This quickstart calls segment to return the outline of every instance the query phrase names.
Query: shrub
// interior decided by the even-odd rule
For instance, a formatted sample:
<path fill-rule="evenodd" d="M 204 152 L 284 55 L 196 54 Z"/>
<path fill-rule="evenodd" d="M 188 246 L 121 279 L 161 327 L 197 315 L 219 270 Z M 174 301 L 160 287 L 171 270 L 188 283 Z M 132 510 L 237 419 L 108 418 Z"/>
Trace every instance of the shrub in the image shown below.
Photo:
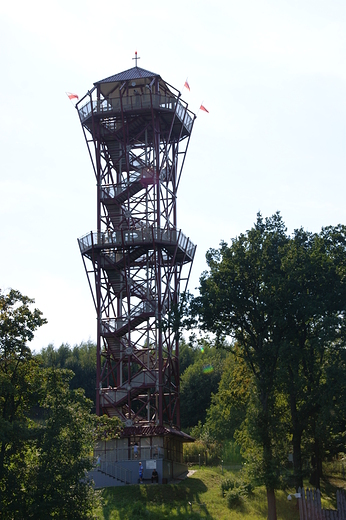
<path fill-rule="evenodd" d="M 250 482 L 246 482 L 248 483 L 243 483 L 242 486 L 246 494 L 246 496 L 248 496 L 253 493 L 254 489 L 254 485 Z"/>
<path fill-rule="evenodd" d="M 184 457 L 184 461 L 188 463 L 199 463 L 199 459 L 202 465 L 211 465 L 219 463 L 221 456 L 221 447 L 218 443 L 214 442 L 208 442 L 208 443 L 201 439 L 197 439 L 194 443 L 184 443 L 183 448 Z"/>
<path fill-rule="evenodd" d="M 221 488 L 222 496 L 225 497 L 226 493 L 228 490 L 232 490 L 236 487 L 239 487 L 239 481 L 237 480 L 235 476 L 232 476 L 228 478 L 221 483 Z"/>
<path fill-rule="evenodd" d="M 238 506 L 242 504 L 244 500 L 244 496 L 242 488 L 238 487 L 234 487 L 234 488 L 228 490 L 226 495 L 228 507 L 232 508 Z"/>
<path fill-rule="evenodd" d="M 227 501 L 229 507 L 234 507 L 241 504 L 253 491 L 253 486 L 250 482 L 246 482 L 242 479 L 232 476 L 224 480 L 221 484 L 221 488 L 222 496 L 226 497 Z"/>
<path fill-rule="evenodd" d="M 145 519 L 150 518 L 150 513 L 143 504 L 139 501 L 135 501 L 132 506 L 132 509 L 131 514 L 132 518 L 141 519 Z"/>

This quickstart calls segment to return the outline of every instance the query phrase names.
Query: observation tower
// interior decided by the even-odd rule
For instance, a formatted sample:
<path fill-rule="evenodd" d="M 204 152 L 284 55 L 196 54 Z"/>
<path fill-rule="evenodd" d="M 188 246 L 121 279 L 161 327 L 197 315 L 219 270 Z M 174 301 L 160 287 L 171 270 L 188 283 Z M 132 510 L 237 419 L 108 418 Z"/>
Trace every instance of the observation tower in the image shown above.
<path fill-rule="evenodd" d="M 112 448 L 102 446 L 99 451 L 106 454 L 104 459 L 131 469 L 136 457 L 132 447 L 138 445 L 141 460 L 145 471 L 156 465 L 160 481 L 168 480 L 183 472 L 182 443 L 192 439 L 180 431 L 179 391 L 179 349 L 178 334 L 169 318 L 179 302 L 179 295 L 186 290 L 196 247 L 177 225 L 177 192 L 195 118 L 178 91 L 157 74 L 138 67 L 136 53 L 136 66 L 95 83 L 93 87 L 76 105 L 96 179 L 97 229 L 85 235 L 78 240 L 97 316 L 97 383 L 96 414 L 120 417 L 124 425 L 121 438 L 113 442 Z"/>

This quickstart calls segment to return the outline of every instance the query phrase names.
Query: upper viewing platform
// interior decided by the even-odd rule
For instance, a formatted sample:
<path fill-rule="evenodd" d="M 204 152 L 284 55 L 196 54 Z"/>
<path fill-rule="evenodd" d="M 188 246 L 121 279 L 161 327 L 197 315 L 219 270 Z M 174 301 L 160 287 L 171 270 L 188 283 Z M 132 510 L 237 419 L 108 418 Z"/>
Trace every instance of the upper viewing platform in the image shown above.
<path fill-rule="evenodd" d="M 77 105 L 81 123 L 88 124 L 92 117 L 101 118 L 110 118 L 126 114 L 151 113 L 152 109 L 166 115 L 170 118 L 175 115 L 178 122 L 183 123 L 184 133 L 191 134 L 195 114 L 188 110 L 186 103 L 180 99 L 180 92 L 166 82 L 159 75 L 137 67 L 130 69 L 95 83 L 93 88 Z"/>

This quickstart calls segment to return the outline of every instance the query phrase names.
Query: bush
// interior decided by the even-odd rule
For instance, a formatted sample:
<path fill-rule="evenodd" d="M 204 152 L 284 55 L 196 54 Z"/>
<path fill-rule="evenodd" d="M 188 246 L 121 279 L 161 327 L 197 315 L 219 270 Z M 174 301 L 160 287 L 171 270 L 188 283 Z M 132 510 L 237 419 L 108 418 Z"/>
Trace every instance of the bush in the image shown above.
<path fill-rule="evenodd" d="M 254 485 L 250 482 L 246 483 L 243 483 L 242 486 L 246 494 L 246 496 L 248 496 L 253 493 L 254 489 Z"/>
<path fill-rule="evenodd" d="M 232 476 L 228 478 L 221 483 L 221 488 L 222 496 L 225 497 L 226 493 L 228 490 L 232 490 L 236 487 L 239 487 L 239 482 L 236 478 L 235 476 Z"/>
<path fill-rule="evenodd" d="M 199 459 L 202 465 L 213 465 L 218 464 L 221 458 L 221 447 L 218 443 L 214 442 L 206 442 L 203 440 L 199 439 L 192 443 L 185 443 L 183 446 L 184 461 L 187 463 L 199 463 Z"/>
<path fill-rule="evenodd" d="M 242 504 L 244 500 L 244 495 L 241 487 L 236 487 L 228 490 L 226 495 L 228 507 L 230 508 L 238 506 Z"/>
<path fill-rule="evenodd" d="M 241 504 L 253 491 L 253 486 L 250 482 L 246 482 L 242 479 L 236 478 L 235 476 L 231 476 L 225 480 L 221 483 L 221 488 L 222 496 L 227 498 L 227 502 L 229 507 L 234 507 Z"/>
<path fill-rule="evenodd" d="M 138 501 L 135 501 L 132 507 L 131 516 L 132 518 L 141 519 L 145 519 L 150 518 L 150 513 L 142 503 Z"/>

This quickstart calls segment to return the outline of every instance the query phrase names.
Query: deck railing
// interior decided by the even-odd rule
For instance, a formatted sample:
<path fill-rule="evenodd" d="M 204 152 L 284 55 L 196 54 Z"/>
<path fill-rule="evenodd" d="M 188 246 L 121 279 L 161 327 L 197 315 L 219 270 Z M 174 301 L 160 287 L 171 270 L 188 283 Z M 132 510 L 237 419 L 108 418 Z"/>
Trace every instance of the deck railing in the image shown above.
<path fill-rule="evenodd" d="M 94 246 L 109 247 L 119 248 L 123 245 L 129 246 L 144 245 L 154 241 L 168 245 L 177 246 L 192 259 L 196 247 L 180 230 L 170 229 L 162 229 L 154 227 L 144 227 L 139 229 L 129 229 L 120 231 L 106 232 L 99 232 L 93 231 L 82 237 L 78 240 L 81 252 L 82 253 Z"/>
<path fill-rule="evenodd" d="M 166 449 L 165 451 L 162 447 L 156 446 L 138 447 L 138 451 L 136 453 L 133 446 L 125 448 L 118 448 L 109 450 L 105 450 L 101 448 L 95 450 L 95 456 L 100 455 L 101 461 L 101 469 L 103 464 L 108 463 L 112 463 L 114 464 L 118 461 L 122 461 L 141 460 L 141 458 L 144 460 L 149 460 L 167 458 L 168 454 Z"/>
<path fill-rule="evenodd" d="M 108 115 L 110 116 L 115 113 L 120 113 L 122 108 L 123 112 L 134 111 L 140 109 L 158 109 L 171 111 L 175 111 L 177 116 L 189 132 L 191 132 L 193 120 L 184 105 L 174 97 L 170 97 L 159 94 L 151 94 L 141 94 L 123 97 L 121 101 L 120 98 L 112 98 L 100 100 L 94 100 L 88 102 L 78 110 L 81 122 L 83 123 L 93 113 L 97 115 Z"/>

